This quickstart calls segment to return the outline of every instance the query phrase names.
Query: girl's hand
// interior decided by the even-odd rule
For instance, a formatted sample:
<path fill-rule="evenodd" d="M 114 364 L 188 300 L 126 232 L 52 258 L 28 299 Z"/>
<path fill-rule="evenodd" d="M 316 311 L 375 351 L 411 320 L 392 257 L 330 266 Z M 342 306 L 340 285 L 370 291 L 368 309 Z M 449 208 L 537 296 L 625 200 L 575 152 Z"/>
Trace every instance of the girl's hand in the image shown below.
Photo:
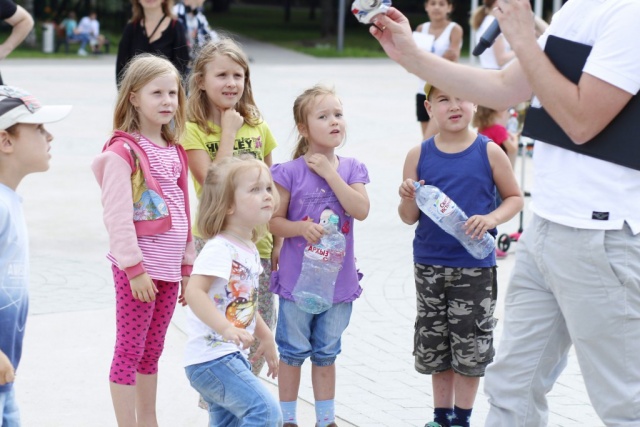
<path fill-rule="evenodd" d="M 336 172 L 333 164 L 331 164 L 326 156 L 322 154 L 313 154 L 307 159 L 305 158 L 306 163 L 310 169 L 326 180 L 330 173 Z"/>
<path fill-rule="evenodd" d="M 254 340 L 254 336 L 244 329 L 238 328 L 232 325 L 231 325 L 223 331 L 221 335 L 224 341 L 229 342 L 235 343 L 239 347 L 243 349 L 250 347 Z"/>
<path fill-rule="evenodd" d="M 487 215 L 475 215 L 469 218 L 465 223 L 466 233 L 467 235 L 471 234 L 471 237 L 474 238 L 481 239 L 488 230 L 495 228 L 498 224 L 496 220 L 489 214 Z"/>
<path fill-rule="evenodd" d="M 189 278 L 189 276 L 184 276 L 182 277 L 180 293 L 178 299 L 178 303 L 182 305 L 182 306 L 186 306 L 187 302 L 184 295 L 188 284 Z"/>
<path fill-rule="evenodd" d="M 319 242 L 324 233 L 324 228 L 319 224 L 314 223 L 312 219 L 306 219 L 308 220 L 298 222 L 301 231 L 298 234 L 305 238 L 306 242 L 311 244 L 315 244 Z"/>
<path fill-rule="evenodd" d="M 409 200 L 414 200 L 416 191 L 414 184 L 415 180 L 409 178 L 402 182 L 399 188 L 399 194 L 402 199 Z M 422 185 L 424 185 L 424 180 L 417 181 Z"/>
<path fill-rule="evenodd" d="M 15 373 L 14 368 L 11 362 L 4 352 L 0 351 L 0 386 L 11 383 L 15 380 Z"/>
<path fill-rule="evenodd" d="M 130 285 L 132 293 L 133 298 L 142 302 L 148 302 L 155 301 L 155 295 L 158 291 L 154 283 L 148 274 L 146 272 L 137 276 L 130 280 Z"/>
<path fill-rule="evenodd" d="M 221 111 L 221 121 L 220 126 L 223 132 L 229 130 L 234 136 L 244 123 L 244 119 L 235 109 L 232 108 Z"/>
<path fill-rule="evenodd" d="M 258 360 L 264 356 L 268 367 L 267 377 L 271 376 L 274 379 L 276 379 L 278 374 L 279 368 L 279 363 L 278 356 L 275 344 L 272 336 L 271 339 L 267 340 L 261 341 L 251 361 L 253 363 Z"/>

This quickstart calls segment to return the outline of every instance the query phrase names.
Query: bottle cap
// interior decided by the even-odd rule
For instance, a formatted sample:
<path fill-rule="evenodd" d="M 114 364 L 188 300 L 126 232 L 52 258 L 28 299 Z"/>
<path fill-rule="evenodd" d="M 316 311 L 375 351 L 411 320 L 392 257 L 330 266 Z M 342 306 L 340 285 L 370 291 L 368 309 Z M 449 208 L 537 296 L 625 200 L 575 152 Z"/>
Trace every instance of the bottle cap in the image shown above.
<path fill-rule="evenodd" d="M 339 223 L 339 219 L 338 215 L 334 214 L 331 214 L 329 218 L 329 222 L 333 224 L 337 224 Z"/>

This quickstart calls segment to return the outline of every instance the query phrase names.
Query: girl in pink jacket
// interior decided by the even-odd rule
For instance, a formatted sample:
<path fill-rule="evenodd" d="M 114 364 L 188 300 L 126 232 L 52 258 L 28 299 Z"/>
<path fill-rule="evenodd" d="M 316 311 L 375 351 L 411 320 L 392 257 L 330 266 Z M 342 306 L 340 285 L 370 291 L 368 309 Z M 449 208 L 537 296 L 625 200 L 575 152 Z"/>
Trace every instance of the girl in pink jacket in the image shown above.
<path fill-rule="evenodd" d="M 191 233 L 188 194 L 187 160 L 184 150 L 177 142 L 184 125 L 185 96 L 178 71 L 168 60 L 150 55 L 142 55 L 131 61 L 123 76 L 114 115 L 114 133 L 91 166 L 101 188 L 104 219 L 110 243 L 108 258 L 111 262 L 116 292 L 116 343 L 110 374 L 110 388 L 118 425 L 157 425 L 155 410 L 158 363 L 164 344 L 164 340 L 177 300 L 184 304 L 183 293 L 190 275 L 195 253 Z M 178 299 L 181 281 L 182 290 Z"/>

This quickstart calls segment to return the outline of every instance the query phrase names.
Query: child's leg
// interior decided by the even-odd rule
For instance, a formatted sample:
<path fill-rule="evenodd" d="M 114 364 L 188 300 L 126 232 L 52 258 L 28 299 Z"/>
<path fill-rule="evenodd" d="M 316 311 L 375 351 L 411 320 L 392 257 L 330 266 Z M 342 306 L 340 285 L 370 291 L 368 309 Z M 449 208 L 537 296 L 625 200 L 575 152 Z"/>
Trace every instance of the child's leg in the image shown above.
<path fill-rule="evenodd" d="M 241 354 L 236 352 L 211 361 L 200 364 L 188 366 L 186 372 L 191 384 L 203 397 L 209 406 L 210 420 L 210 425 L 230 427 L 240 426 L 247 427 L 278 426 L 282 424 L 282 417 L 278 403 L 269 391 L 251 371 L 249 362 Z"/>
<path fill-rule="evenodd" d="M 313 364 L 312 369 L 312 381 L 315 401 L 317 426 L 324 427 L 331 423 L 335 420 L 335 405 L 334 400 L 335 396 L 336 374 L 335 361 L 337 356 L 341 351 L 341 336 L 349 323 L 352 310 L 352 303 L 339 303 L 333 305 L 330 309 L 316 316 L 312 324 L 311 335 L 312 351 L 311 360 Z"/>
<path fill-rule="evenodd" d="M 169 282 L 154 280 L 158 292 L 156 296 L 155 306 L 146 337 L 144 352 L 138 366 L 137 378 L 138 380 L 136 394 L 136 412 L 139 425 L 157 426 L 156 411 L 157 377 L 159 359 L 163 351 L 166 334 L 175 309 L 179 287 L 178 282 Z"/>
<path fill-rule="evenodd" d="M 454 371 L 450 369 L 442 372 L 432 374 L 432 383 L 434 403 L 434 408 L 453 408 L 454 400 Z"/>
<path fill-rule="evenodd" d="M 4 392 L 0 392 L 0 426 L 20 426 L 20 415 L 18 406 L 16 401 L 15 394 L 15 388 L 12 388 L 8 391 Z"/>
<path fill-rule="evenodd" d="M 298 308 L 294 302 L 280 297 L 278 319 L 275 338 L 280 356 L 280 362 L 278 378 L 278 382 L 280 405 L 285 423 L 297 424 L 296 408 L 301 371 L 301 366 L 306 358 L 311 355 L 311 346 L 310 337 L 311 325 L 314 320 L 314 315 L 304 312 Z"/>
<path fill-rule="evenodd" d="M 144 353 L 145 340 L 154 309 L 154 303 L 145 303 L 134 299 L 132 295 L 129 282 L 124 271 L 112 266 L 116 295 L 116 344 L 109 377 L 112 400 L 117 421 L 120 426 L 136 425 L 136 374 L 139 363 Z"/>
<path fill-rule="evenodd" d="M 269 289 L 271 273 L 271 259 L 261 258 L 261 264 L 263 268 L 263 272 L 259 278 L 258 301 L 258 311 L 269 329 L 273 330 L 277 318 L 275 308 L 275 296 Z M 265 361 L 264 356 L 252 363 L 252 370 L 255 375 L 259 375 L 264 365 Z M 260 343 L 261 342 L 256 338 L 250 349 L 249 360 L 252 360 L 253 357 Z"/>
<path fill-rule="evenodd" d="M 455 373 L 455 396 L 454 417 L 452 423 L 452 425 L 463 427 L 470 427 L 470 418 L 473 406 L 479 385 L 480 379 L 479 377 L 469 377 Z"/>

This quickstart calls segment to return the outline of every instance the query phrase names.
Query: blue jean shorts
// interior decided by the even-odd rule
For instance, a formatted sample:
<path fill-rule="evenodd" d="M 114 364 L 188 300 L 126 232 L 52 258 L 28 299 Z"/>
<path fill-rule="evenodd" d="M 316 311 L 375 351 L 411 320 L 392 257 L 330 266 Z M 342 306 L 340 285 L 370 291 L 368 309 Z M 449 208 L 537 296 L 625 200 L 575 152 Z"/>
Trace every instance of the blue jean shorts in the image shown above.
<path fill-rule="evenodd" d="M 235 352 L 211 361 L 185 367 L 186 374 L 193 388 L 200 393 L 208 405 L 211 427 L 219 426 L 232 427 L 241 426 L 252 427 L 277 426 L 282 425 L 282 415 L 278 401 L 262 383 L 260 379 L 252 373 L 249 362 L 240 353 Z"/>
<path fill-rule="evenodd" d="M 328 310 L 319 314 L 313 314 L 307 313 L 298 308 L 295 302 L 279 297 L 279 311 L 275 337 L 281 360 L 288 365 L 296 367 L 301 366 L 309 356 L 313 364 L 319 366 L 329 366 L 334 364 L 337 356 L 341 351 L 341 337 L 350 320 L 352 309 L 352 303 L 336 303 Z"/>
<path fill-rule="evenodd" d="M 3 427 L 21 427 L 20 416 L 15 395 L 15 390 L 12 386 L 9 391 L 4 392 L 0 392 L 0 425 Z"/>

